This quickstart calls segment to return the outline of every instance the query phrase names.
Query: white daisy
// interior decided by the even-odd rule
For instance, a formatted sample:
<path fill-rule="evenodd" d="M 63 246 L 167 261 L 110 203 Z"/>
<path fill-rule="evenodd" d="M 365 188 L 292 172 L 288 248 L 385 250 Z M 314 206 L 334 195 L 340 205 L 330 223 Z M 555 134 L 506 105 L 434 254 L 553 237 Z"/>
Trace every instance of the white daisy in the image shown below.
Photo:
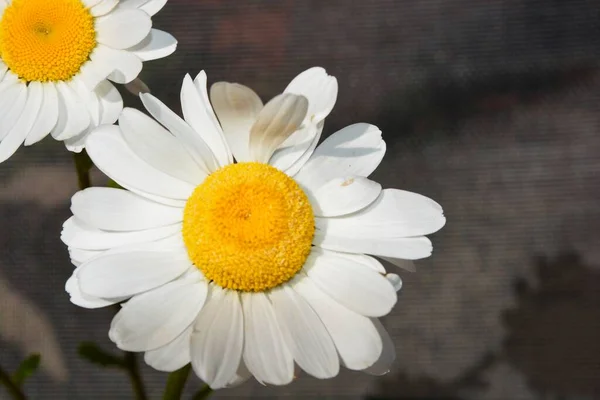
<path fill-rule="evenodd" d="M 284 92 L 263 106 L 258 96 L 245 86 L 222 82 L 211 87 L 212 110 L 206 88 L 206 75 L 202 71 L 194 81 L 186 75 L 181 92 L 183 120 L 150 94 L 140 95 L 146 108 L 165 128 L 139 111 L 125 108 L 117 126 L 101 127 L 91 133 L 85 146 L 97 167 L 126 189 L 92 188 L 77 193 L 72 200 L 73 216 L 63 224 L 62 240 L 68 245 L 76 269 L 66 286 L 73 303 L 90 309 L 128 300 L 112 321 L 109 336 L 123 350 L 145 353 L 145 362 L 157 369 L 171 372 L 190 362 L 198 376 L 214 388 L 231 386 L 253 376 L 264 384 L 287 385 L 294 377 L 294 364 L 319 379 L 337 376 L 340 365 L 377 374 L 386 373 L 394 357 L 393 344 L 376 318 L 388 314 L 395 303 L 400 278 L 387 272 L 371 254 L 392 260 L 425 258 L 431 254 L 432 244 L 424 235 L 439 230 L 445 222 L 441 206 L 429 198 L 401 190 L 385 189 L 367 178 L 381 162 L 386 148 L 379 129 L 370 124 L 355 124 L 338 131 L 316 148 L 324 121 L 337 99 L 337 81 L 321 68 L 312 68 L 296 77 Z"/>
<path fill-rule="evenodd" d="M 142 62 L 165 57 L 175 50 L 177 41 L 169 34 L 152 28 L 151 17 L 163 7 L 168 0 L 0 0 L 0 163 L 11 157 L 21 144 L 32 145 L 51 133 L 55 139 L 64 141 L 71 151 L 81 151 L 86 133 L 100 124 L 114 124 L 124 106 L 120 94 L 108 80 L 118 83 L 127 83 L 135 79 L 142 69 Z"/>

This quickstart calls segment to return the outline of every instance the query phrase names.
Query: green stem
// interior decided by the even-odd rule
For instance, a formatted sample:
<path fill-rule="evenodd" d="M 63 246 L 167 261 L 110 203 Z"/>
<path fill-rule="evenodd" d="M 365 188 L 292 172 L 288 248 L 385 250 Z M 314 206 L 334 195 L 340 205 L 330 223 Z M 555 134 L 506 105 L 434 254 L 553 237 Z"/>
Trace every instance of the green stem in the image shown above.
<path fill-rule="evenodd" d="M 146 400 L 147 398 L 142 380 L 139 371 L 135 353 L 129 352 L 125 352 L 124 359 L 125 364 L 127 368 L 128 373 L 132 385 L 136 400 Z"/>
<path fill-rule="evenodd" d="M 23 392 L 12 380 L 9 374 L 5 372 L 1 367 L 0 370 L 0 382 L 4 384 L 7 390 L 12 397 L 16 400 L 25 400 L 26 398 Z"/>
<path fill-rule="evenodd" d="M 208 398 L 212 392 L 212 389 L 207 385 L 206 385 L 201 389 L 193 396 L 192 400 L 202 400 Z"/>
<path fill-rule="evenodd" d="M 181 396 L 191 368 L 191 364 L 187 364 L 187 365 L 178 370 L 173 372 L 169 374 L 165 390 L 163 397 L 163 400 L 177 400 L 181 399 Z"/>
<path fill-rule="evenodd" d="M 82 190 L 91 187 L 91 180 L 89 172 L 93 164 L 86 151 L 84 149 L 79 153 L 73 153 L 76 170 L 78 178 L 78 182 L 80 190 Z"/>

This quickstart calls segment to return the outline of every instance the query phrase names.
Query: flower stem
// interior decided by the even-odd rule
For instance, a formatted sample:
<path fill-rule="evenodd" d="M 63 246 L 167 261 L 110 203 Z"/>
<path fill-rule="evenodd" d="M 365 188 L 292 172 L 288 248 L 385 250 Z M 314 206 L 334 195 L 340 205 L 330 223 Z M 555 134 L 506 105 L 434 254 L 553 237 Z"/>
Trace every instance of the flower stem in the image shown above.
<path fill-rule="evenodd" d="M 169 374 L 165 390 L 163 397 L 163 400 L 177 400 L 181 399 L 181 396 L 191 368 L 191 364 L 187 364 L 187 365 L 178 370 L 173 372 Z"/>
<path fill-rule="evenodd" d="M 79 153 L 73 153 L 76 170 L 78 178 L 78 182 L 80 190 L 82 190 L 91 187 L 90 169 L 94 165 L 84 149 Z"/>
<path fill-rule="evenodd" d="M 7 390 L 14 400 L 25 400 L 26 398 L 23 392 L 12 380 L 10 375 L 1 368 L 0 369 L 0 383 L 4 384 Z"/>
<path fill-rule="evenodd" d="M 135 353 L 129 352 L 125 352 L 124 359 L 133 389 L 135 396 L 135 400 L 146 400 L 147 398 L 145 390 L 138 367 Z"/>
<path fill-rule="evenodd" d="M 212 393 L 212 389 L 208 386 L 210 385 L 206 385 L 201 389 L 193 396 L 192 400 L 200 400 L 207 399 L 210 395 Z"/>

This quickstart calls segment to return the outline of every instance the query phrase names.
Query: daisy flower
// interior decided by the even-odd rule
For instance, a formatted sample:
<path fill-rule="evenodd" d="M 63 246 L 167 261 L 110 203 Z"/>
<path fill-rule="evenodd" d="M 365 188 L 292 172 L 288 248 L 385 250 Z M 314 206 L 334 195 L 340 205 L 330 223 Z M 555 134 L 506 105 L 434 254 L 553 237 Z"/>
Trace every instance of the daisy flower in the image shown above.
<path fill-rule="evenodd" d="M 211 86 L 209 102 L 204 71 L 193 80 L 186 75 L 180 94 L 184 120 L 150 94 L 141 94 L 144 106 L 159 123 L 135 109 L 124 109 L 117 126 L 103 126 L 91 133 L 85 146 L 98 168 L 126 189 L 90 188 L 73 195 L 71 218 L 65 222 L 62 237 L 77 268 L 65 286 L 73 303 L 90 309 L 126 301 L 111 323 L 109 337 L 120 349 L 145 353 L 145 362 L 158 370 L 173 371 L 191 362 L 195 373 L 213 388 L 229 387 L 253 376 L 263 384 L 283 385 L 293 380 L 295 364 L 315 378 L 330 378 L 338 374 L 340 366 L 380 374 L 387 372 L 394 357 L 393 345 L 377 318 L 388 314 L 396 302 L 400 278 L 388 273 L 373 255 L 395 260 L 424 258 L 431 254 L 432 244 L 424 235 L 440 230 L 445 222 L 441 206 L 427 197 L 397 189 L 385 189 L 368 178 L 383 158 L 386 147 L 379 129 L 366 123 L 353 124 L 333 134 L 317 147 L 324 121 L 336 102 L 338 82 L 321 68 L 312 68 L 297 76 L 282 93 L 264 105 L 250 88 L 222 81 Z"/>
<path fill-rule="evenodd" d="M 141 71 L 143 62 L 168 56 L 176 49 L 176 41 L 170 34 L 152 28 L 151 17 L 165 5 L 167 0 L 0 0 L 0 163 L 11 157 L 21 144 L 30 145 L 39 141 L 50 133 L 57 140 L 65 141 L 67 148 L 73 151 L 81 151 L 85 134 L 100 124 L 114 124 L 123 108 L 121 96 L 109 80 L 116 83 L 128 83 L 135 79 Z"/>

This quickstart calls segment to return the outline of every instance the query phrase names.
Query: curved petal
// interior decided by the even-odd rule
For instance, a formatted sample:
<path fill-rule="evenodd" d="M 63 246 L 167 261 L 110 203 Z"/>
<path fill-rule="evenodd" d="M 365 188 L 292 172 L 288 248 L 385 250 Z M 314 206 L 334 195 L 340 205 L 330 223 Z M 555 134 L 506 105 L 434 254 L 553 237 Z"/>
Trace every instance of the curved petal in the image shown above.
<path fill-rule="evenodd" d="M 63 229 L 61 233 L 61 239 L 67 246 L 87 250 L 103 250 L 126 245 L 143 243 L 165 238 L 180 233 L 182 228 L 182 223 L 150 229 L 136 231 L 120 232 L 101 230 L 90 226 L 79 220 L 75 217 L 70 217 L 63 225 Z"/>
<path fill-rule="evenodd" d="M 0 143 L 0 162 L 4 161 L 14 154 L 18 148 L 22 145 L 38 117 L 43 97 L 43 88 L 41 82 L 32 82 L 28 85 L 27 92 L 27 98 L 20 116 L 12 128 Z"/>
<path fill-rule="evenodd" d="M 186 200 L 194 190 L 195 186 L 166 174 L 149 165 L 137 156 L 126 143 L 118 126 L 101 126 L 94 130 L 89 136 L 86 143 L 87 152 L 94 163 L 100 170 L 120 185 L 124 187 L 133 187 L 148 193 L 173 199 Z"/>
<path fill-rule="evenodd" d="M 164 205 L 149 200 L 125 190 L 101 187 L 92 187 L 76 193 L 71 200 L 71 210 L 74 216 L 85 223 L 99 229 L 115 231 L 134 231 L 155 228 L 175 224 L 183 220 L 183 209 Z"/>
<path fill-rule="evenodd" d="M 139 8 L 144 11 L 149 15 L 152 16 L 159 12 L 164 6 L 167 2 L 167 0 L 148 0 Z"/>
<path fill-rule="evenodd" d="M 58 96 L 55 88 L 52 83 L 43 83 L 42 88 L 43 92 L 42 97 L 42 103 L 36 120 L 27 137 L 24 142 L 25 146 L 28 146 L 38 142 L 49 134 L 56 124 L 58 117 Z"/>
<path fill-rule="evenodd" d="M 294 374 L 294 362 L 291 354 L 285 343 L 272 305 L 265 293 L 245 293 L 241 294 L 244 317 L 244 328 L 245 336 L 243 357 L 245 364 L 259 382 L 277 385 L 285 385 L 292 381 Z"/>
<path fill-rule="evenodd" d="M 320 379 L 330 378 L 337 375 L 339 371 L 339 359 L 332 339 L 319 317 L 304 299 L 287 285 L 282 285 L 272 290 L 269 295 L 274 307 L 276 317 L 288 348 L 291 352 L 297 364 L 306 372 Z"/>
<path fill-rule="evenodd" d="M 182 280 L 176 280 L 150 291 L 135 296 L 125 304 L 113 319 L 109 333 L 109 337 L 121 349 L 128 351 L 148 351 L 164 346 L 176 339 L 193 323 L 205 302 L 207 291 L 207 283 L 202 280 L 192 283 Z"/>
<path fill-rule="evenodd" d="M 265 105 L 259 114 L 250 131 L 249 144 L 249 151 L 252 161 L 267 163 L 276 149 L 294 132 L 300 128 L 305 117 L 308 106 L 308 102 L 305 97 L 284 93 L 275 97 Z"/>
<path fill-rule="evenodd" d="M 343 364 L 351 370 L 362 370 L 371 366 L 379 359 L 382 349 L 382 342 L 377 330 L 369 318 L 360 315 L 341 305 L 326 294 L 309 279 L 305 278 L 299 278 L 293 282 L 293 287 L 311 306 L 319 316 L 332 338 Z"/>
<path fill-rule="evenodd" d="M 123 101 L 121 96 L 117 89 L 109 81 L 105 80 L 96 85 L 94 92 L 98 97 L 100 106 L 100 124 L 112 124 L 116 122 L 123 108 Z"/>
<path fill-rule="evenodd" d="M 180 96 L 182 110 L 185 120 L 195 131 L 210 148 L 216 159 L 221 167 L 229 164 L 233 162 L 232 156 L 230 152 L 220 127 L 213 118 L 213 114 L 206 90 L 206 74 L 202 70 L 198 75 L 196 84 L 192 80 L 189 74 L 186 74 L 182 86 Z"/>
<path fill-rule="evenodd" d="M 302 128 L 291 135 L 273 154 L 269 161 L 269 164 L 291 176 L 297 175 L 297 173 L 310 157 L 314 151 L 320 139 L 322 133 L 324 121 L 316 125 L 311 123 L 306 123 Z"/>
<path fill-rule="evenodd" d="M 140 43 L 150 32 L 152 24 L 151 18 L 146 12 L 135 9 L 118 9 L 108 14 L 95 19 L 96 40 L 100 43 L 116 49 L 126 49 Z"/>
<path fill-rule="evenodd" d="M 197 133 L 182 119 L 178 116 L 163 103 L 155 97 L 148 93 L 141 93 L 140 98 L 146 109 L 153 117 L 170 131 L 175 136 L 185 144 L 186 148 L 190 153 L 198 165 L 208 174 L 218 169 L 218 164 L 211 149 Z"/>
<path fill-rule="evenodd" d="M 156 349 L 145 352 L 144 360 L 148 365 L 157 370 L 167 372 L 173 372 L 185 366 L 191 361 L 190 354 L 190 340 L 193 327 L 192 324 L 176 338 L 169 343 Z"/>
<path fill-rule="evenodd" d="M 381 139 L 381 131 L 375 126 L 363 123 L 351 125 L 336 132 L 326 139 L 315 151 L 303 167 L 294 177 L 303 186 L 314 191 L 333 178 L 348 176 L 368 177 L 377 167 L 383 158 L 386 148 L 385 142 Z"/>
<path fill-rule="evenodd" d="M 167 57 L 172 54 L 177 48 L 177 41 L 170 33 L 155 29 L 151 29 L 151 30 L 147 37 L 135 46 L 127 49 L 127 51 L 131 52 L 141 59 L 143 62 Z"/>
<path fill-rule="evenodd" d="M 249 153 L 249 143 L 250 131 L 259 113 L 263 107 L 263 103 L 258 95 L 248 87 L 236 83 L 222 82 L 217 82 L 211 86 L 210 93 L 210 98 L 215 112 L 218 117 L 228 144 L 237 162 L 244 162 L 252 160 Z"/>
<path fill-rule="evenodd" d="M 138 76 L 142 69 L 142 60 L 134 54 L 126 50 L 115 49 L 101 44 L 98 44 L 91 56 L 92 61 L 99 63 L 108 63 L 112 72 L 106 77 L 109 79 L 117 83 L 124 84 L 133 80 Z"/>
<path fill-rule="evenodd" d="M 70 295 L 70 301 L 74 304 L 83 308 L 92 309 L 100 308 L 112 305 L 124 301 L 127 297 L 109 299 L 105 299 L 86 295 L 80 291 L 78 278 L 76 276 L 77 269 L 67 281 L 65 287 L 66 292 Z"/>
<path fill-rule="evenodd" d="M 85 263 L 78 268 L 78 277 L 81 291 L 85 294 L 98 297 L 109 298 L 135 295 L 156 288 L 169 282 L 180 276 L 193 266 L 189 260 L 185 249 L 153 250 L 150 244 L 144 248 L 123 252 L 107 252 Z"/>
<path fill-rule="evenodd" d="M 91 117 L 85 105 L 72 89 L 64 82 L 60 81 L 55 83 L 58 95 L 59 110 L 57 123 L 51 133 L 56 140 L 63 140 L 71 138 L 83 132 L 91 124 Z"/>
<path fill-rule="evenodd" d="M 375 201 L 379 196 L 381 192 L 381 184 L 362 177 L 342 177 L 335 178 L 326 183 L 313 192 L 307 191 L 306 193 L 310 200 L 315 216 L 324 217 L 335 217 L 353 213 L 363 209 Z"/>
<path fill-rule="evenodd" d="M 171 176 L 195 186 L 200 184 L 207 176 L 194 161 L 181 142 L 177 140 L 174 136 L 151 118 L 136 109 L 125 108 L 119 118 L 119 125 L 124 138 L 131 149 L 146 163 Z"/>
<path fill-rule="evenodd" d="M 397 293 L 402 287 L 402 281 L 399 275 L 391 273 L 385 275 L 386 278 L 394 288 Z"/>
<path fill-rule="evenodd" d="M 234 291 L 224 290 L 211 284 L 209 297 L 195 324 L 191 339 L 191 358 L 193 368 L 197 375 L 213 389 L 225 387 L 234 379 L 241 361 L 243 344 L 243 315 L 238 293 Z"/>
<path fill-rule="evenodd" d="M 303 96 L 308 99 L 309 105 L 307 112 L 307 117 L 312 123 L 317 124 L 327 117 L 332 110 L 336 102 L 338 93 L 338 84 L 336 78 L 327 74 L 325 69 L 321 67 L 312 67 L 295 77 L 286 88 L 284 92 Z"/>
<path fill-rule="evenodd" d="M 370 317 L 376 317 L 386 315 L 390 312 L 397 300 L 396 292 L 384 276 L 364 266 L 360 261 L 356 261 L 346 255 L 342 257 L 335 252 L 318 249 L 314 249 L 305 262 L 304 270 L 310 279 L 325 292 L 341 304 L 359 314 Z"/>

